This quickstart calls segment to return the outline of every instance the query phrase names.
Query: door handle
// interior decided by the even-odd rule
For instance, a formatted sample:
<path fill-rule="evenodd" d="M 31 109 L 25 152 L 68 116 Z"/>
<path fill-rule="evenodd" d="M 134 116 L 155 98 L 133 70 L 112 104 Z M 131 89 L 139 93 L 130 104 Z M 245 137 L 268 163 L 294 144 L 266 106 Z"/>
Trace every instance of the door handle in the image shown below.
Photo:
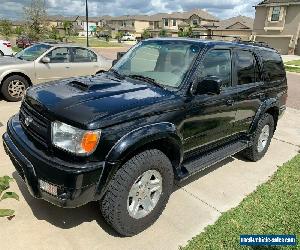
<path fill-rule="evenodd" d="M 232 99 L 230 99 L 226 101 L 226 105 L 228 106 L 232 106 L 233 105 L 235 101 Z"/>
<path fill-rule="evenodd" d="M 70 67 L 68 66 L 64 67 L 67 69 L 70 69 Z"/>

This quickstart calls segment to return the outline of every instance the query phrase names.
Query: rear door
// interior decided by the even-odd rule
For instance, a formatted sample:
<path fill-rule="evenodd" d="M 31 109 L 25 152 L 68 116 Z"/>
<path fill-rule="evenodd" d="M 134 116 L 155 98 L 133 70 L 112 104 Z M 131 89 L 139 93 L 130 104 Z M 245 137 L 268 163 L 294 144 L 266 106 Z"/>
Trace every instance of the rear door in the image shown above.
<path fill-rule="evenodd" d="M 72 64 L 73 77 L 74 76 L 83 76 L 92 75 L 98 72 L 101 68 L 100 62 L 98 62 L 98 57 L 95 53 L 90 50 L 83 48 L 77 47 L 79 48 L 72 48 L 71 58 Z"/>
<path fill-rule="evenodd" d="M 255 53 L 254 51 L 245 49 L 234 49 L 234 83 L 236 91 L 236 96 L 235 100 L 237 109 L 235 125 L 235 133 L 240 133 L 247 132 L 261 103 L 261 101 L 265 99 L 264 84 L 261 78 L 261 65 L 259 61 L 259 57 Z"/>
<path fill-rule="evenodd" d="M 70 48 L 68 47 L 58 47 L 60 48 L 56 48 L 49 52 L 49 53 L 45 56 L 50 58 L 50 63 L 37 62 L 35 66 L 36 68 L 36 74 L 37 82 L 39 83 L 43 82 L 56 80 L 70 77 L 73 75 L 72 70 L 72 65 L 70 59 L 71 54 L 70 53 Z"/>

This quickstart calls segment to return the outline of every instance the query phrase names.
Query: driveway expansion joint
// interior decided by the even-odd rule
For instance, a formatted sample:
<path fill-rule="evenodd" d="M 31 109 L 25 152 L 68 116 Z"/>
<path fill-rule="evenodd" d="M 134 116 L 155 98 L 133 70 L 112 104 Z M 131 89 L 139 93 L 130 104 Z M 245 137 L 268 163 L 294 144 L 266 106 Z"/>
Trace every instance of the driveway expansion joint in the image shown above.
<path fill-rule="evenodd" d="M 220 214 L 222 214 L 222 212 L 212 205 L 205 201 L 200 198 L 192 193 L 188 191 L 183 187 L 179 186 L 175 184 L 178 187 L 189 195 L 201 202 L 208 206 L 209 207 L 216 211 Z"/>
<path fill-rule="evenodd" d="M 281 142 L 286 143 L 290 145 L 295 146 L 299 148 L 300 148 L 300 145 L 296 145 L 294 144 L 281 139 L 279 139 L 275 137 L 272 139 L 274 139 Z"/>

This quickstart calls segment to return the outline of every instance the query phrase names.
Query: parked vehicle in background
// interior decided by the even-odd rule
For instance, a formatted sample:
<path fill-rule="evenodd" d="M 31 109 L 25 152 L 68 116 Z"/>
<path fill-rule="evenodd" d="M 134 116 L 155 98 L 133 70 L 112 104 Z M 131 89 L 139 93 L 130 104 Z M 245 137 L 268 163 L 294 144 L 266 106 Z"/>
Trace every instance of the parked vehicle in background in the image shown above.
<path fill-rule="evenodd" d="M 1 92 L 6 100 L 11 101 L 18 101 L 22 99 L 26 89 L 34 84 L 66 78 L 80 76 L 92 75 L 110 68 L 112 63 L 111 61 L 97 54 L 91 50 L 83 47 L 63 44 L 57 44 L 39 43 L 25 49 L 20 52 L 13 57 L 4 57 L 0 58 L 0 86 Z"/>
<path fill-rule="evenodd" d="M 136 37 L 133 35 L 128 33 L 124 35 L 121 39 L 121 41 L 136 41 Z"/>
<path fill-rule="evenodd" d="M 18 47 L 23 49 L 33 45 L 36 42 L 34 41 L 28 37 L 23 35 L 23 36 L 18 37 L 16 40 L 16 44 Z"/>
<path fill-rule="evenodd" d="M 29 88 L 23 101 L 19 112 L 8 121 L 7 132 L 3 135 L 4 146 L 16 169 L 33 195 L 63 207 L 77 207 L 92 201 L 98 201 L 104 218 L 120 235 L 131 236 L 141 232 L 150 226 L 158 219 L 165 207 L 173 190 L 174 181 L 180 181 L 240 151 L 250 161 L 258 161 L 264 156 L 268 149 L 279 119 L 284 114 L 287 95 L 287 80 L 282 59 L 276 50 L 256 45 L 194 39 L 145 39 L 129 51 L 109 71 L 93 77 L 74 78 Z"/>
<path fill-rule="evenodd" d="M 0 40 L 0 56 L 12 56 L 13 54 L 12 46 L 10 41 Z"/>

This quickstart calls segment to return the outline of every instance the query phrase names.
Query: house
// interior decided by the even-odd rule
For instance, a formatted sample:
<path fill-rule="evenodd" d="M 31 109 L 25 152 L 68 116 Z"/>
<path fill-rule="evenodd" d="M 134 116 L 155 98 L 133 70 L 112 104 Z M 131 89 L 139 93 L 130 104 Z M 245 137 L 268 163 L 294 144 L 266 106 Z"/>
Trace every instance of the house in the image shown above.
<path fill-rule="evenodd" d="M 295 54 L 300 55 L 300 39 L 299 35 L 300 31 L 300 0 L 264 0 L 255 6 L 256 12 L 253 30 L 253 40 L 267 43 L 271 46 L 275 48 L 283 54 Z"/>
<path fill-rule="evenodd" d="M 66 21 L 68 21 L 72 23 L 76 23 L 78 18 L 78 16 L 70 16 L 66 17 L 61 15 L 51 15 L 53 16 L 48 16 L 46 20 L 48 22 L 48 26 L 51 27 L 56 27 L 63 26 L 63 23 Z"/>
<path fill-rule="evenodd" d="M 141 37 L 141 36 L 144 31 L 144 30 L 149 28 L 149 16 L 147 15 L 124 15 L 122 16 L 106 18 L 106 25 L 108 25 L 111 29 L 112 37 L 115 37 L 118 32 L 120 32 L 129 33 L 134 35 L 137 37 Z"/>
<path fill-rule="evenodd" d="M 242 40 L 251 40 L 253 27 L 254 19 L 249 17 L 238 15 L 240 16 L 233 17 L 228 19 L 222 20 L 219 22 L 213 24 L 217 27 L 211 27 L 213 36 L 212 38 L 214 39 L 224 38 L 221 40 L 233 40 L 237 38 L 239 38 Z"/>
<path fill-rule="evenodd" d="M 196 28 L 203 27 L 206 25 L 210 26 L 215 22 L 219 22 L 219 19 L 207 12 L 200 9 L 194 9 L 194 10 L 182 12 L 175 12 L 168 14 L 161 13 L 149 17 L 153 24 L 150 27 L 150 31 L 153 37 L 158 36 L 159 30 L 164 29 L 170 36 L 177 37 L 179 32 L 186 27 L 191 27 Z M 203 30 L 208 31 L 204 28 Z"/>
<path fill-rule="evenodd" d="M 79 36 L 87 36 L 87 30 L 89 36 L 93 36 L 96 34 L 97 28 L 100 24 L 101 17 L 89 17 L 88 20 L 88 24 L 87 26 L 86 16 L 79 16 L 76 21 L 76 22 L 78 28 L 78 32 Z"/>

